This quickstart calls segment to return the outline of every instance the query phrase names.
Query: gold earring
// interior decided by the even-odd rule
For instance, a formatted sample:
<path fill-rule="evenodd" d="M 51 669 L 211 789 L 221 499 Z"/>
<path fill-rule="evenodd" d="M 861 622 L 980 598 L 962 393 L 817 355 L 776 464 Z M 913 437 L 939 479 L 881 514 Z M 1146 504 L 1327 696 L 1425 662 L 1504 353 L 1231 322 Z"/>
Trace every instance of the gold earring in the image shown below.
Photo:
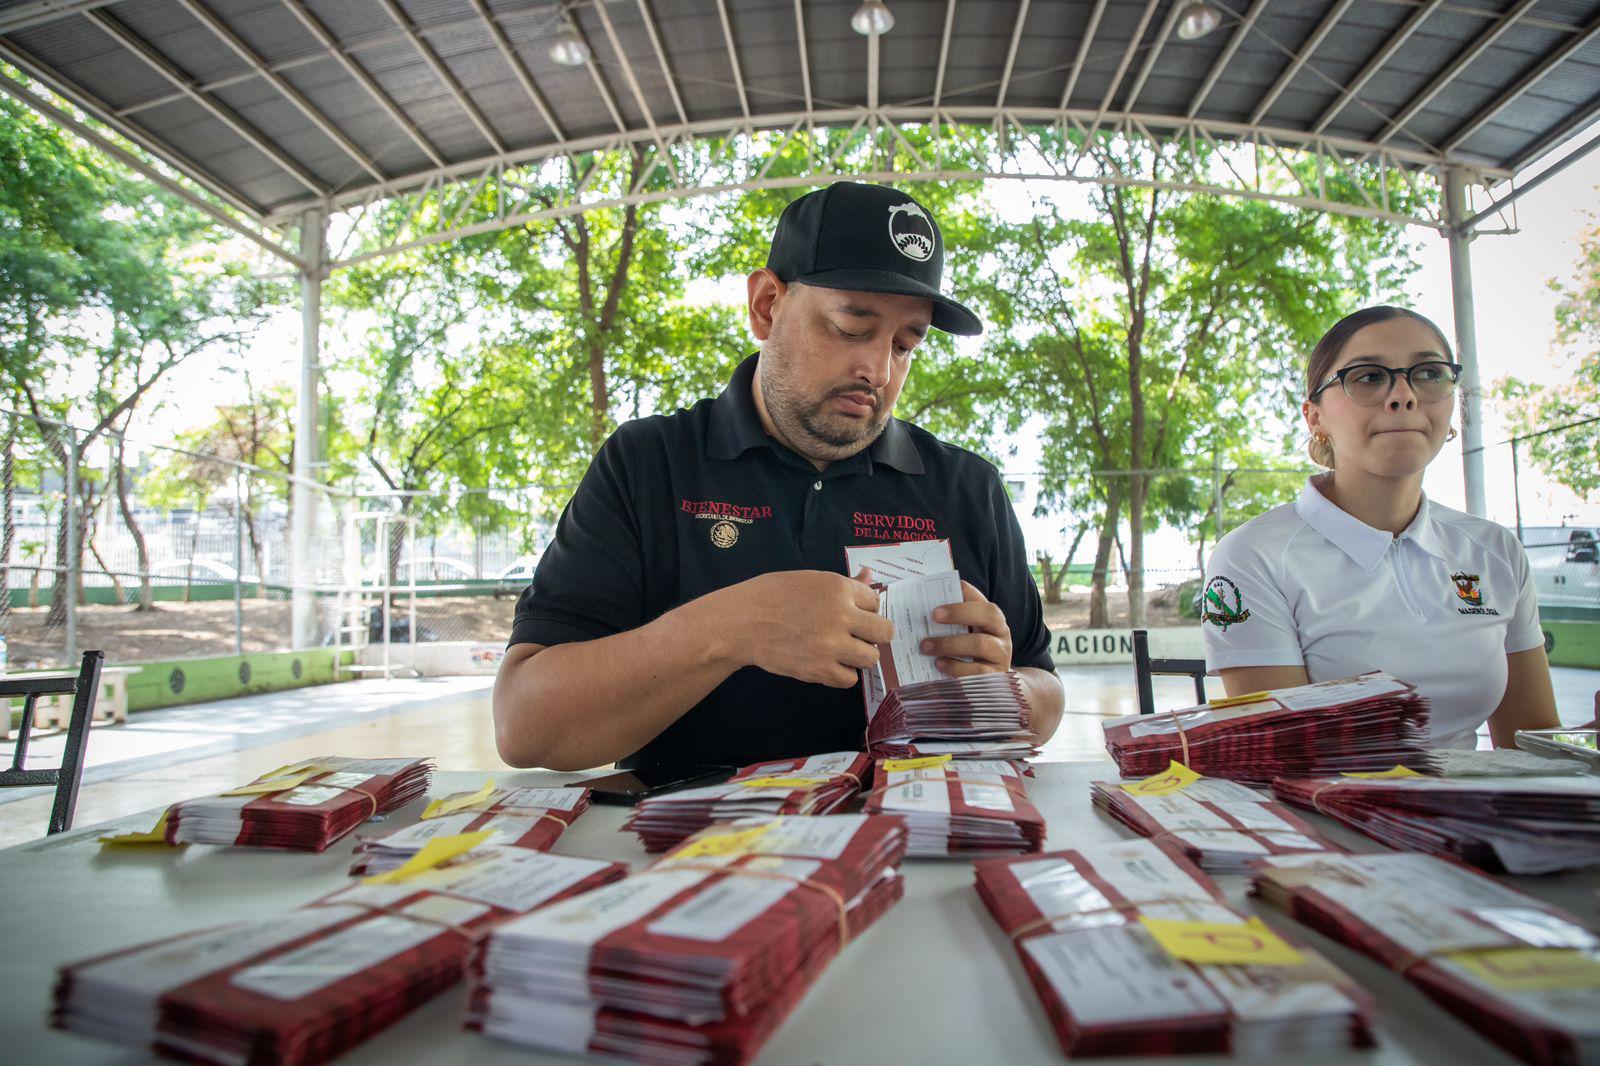
<path fill-rule="evenodd" d="M 1444 438 L 1446 442 L 1454 441 L 1458 435 L 1454 426 L 1453 425 L 1449 427 L 1446 437 Z"/>
<path fill-rule="evenodd" d="M 1331 442 L 1331 438 L 1325 434 L 1319 432 L 1313 435 L 1313 440 L 1320 445 L 1326 445 Z"/>

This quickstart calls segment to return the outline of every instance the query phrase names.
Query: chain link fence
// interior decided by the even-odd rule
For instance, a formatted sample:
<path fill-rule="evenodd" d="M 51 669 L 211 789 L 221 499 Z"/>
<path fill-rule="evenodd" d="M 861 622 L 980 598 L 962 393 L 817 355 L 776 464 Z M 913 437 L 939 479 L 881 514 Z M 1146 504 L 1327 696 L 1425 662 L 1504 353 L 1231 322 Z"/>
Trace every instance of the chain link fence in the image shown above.
<path fill-rule="evenodd" d="M 512 608 L 553 528 L 549 516 L 565 497 L 564 489 L 460 490 L 445 494 L 371 494 L 321 485 L 309 488 L 314 517 L 301 569 L 295 566 L 293 510 L 297 496 L 291 472 L 134 439 L 109 428 L 70 426 L 16 412 L 0 412 L 0 509 L 4 522 L 0 545 L 0 629 L 11 671 L 73 666 L 83 649 L 102 648 L 112 664 L 250 654 L 312 646 L 358 646 L 394 641 L 503 643 L 509 632 Z M 312 618 L 304 639 L 295 640 L 295 593 Z"/>

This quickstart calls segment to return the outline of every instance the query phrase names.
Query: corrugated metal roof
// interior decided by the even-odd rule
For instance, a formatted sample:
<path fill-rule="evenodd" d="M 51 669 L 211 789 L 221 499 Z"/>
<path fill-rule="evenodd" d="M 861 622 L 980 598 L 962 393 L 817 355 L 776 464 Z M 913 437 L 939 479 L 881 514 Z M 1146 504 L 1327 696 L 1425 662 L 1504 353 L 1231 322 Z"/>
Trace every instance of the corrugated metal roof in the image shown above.
<path fill-rule="evenodd" d="M 501 34 L 568 141 L 617 134 L 616 108 L 627 134 L 697 122 L 788 117 L 807 111 L 806 74 L 813 112 L 868 107 L 868 43 L 848 25 L 857 0 L 807 0 L 799 5 L 808 61 L 803 72 L 795 0 L 726 0 L 728 36 L 714 0 L 580 0 L 567 6 L 520 0 L 395 0 L 400 21 L 376 0 L 0 0 L 0 54 L 233 201 L 263 216 L 437 169 L 470 166 L 562 144 L 501 48 Z M 880 43 L 879 102 L 883 107 L 928 106 L 994 107 L 1057 109 L 1069 84 L 1068 109 L 1183 118 L 1211 78 L 1196 115 L 1202 119 L 1392 145 L 1468 166 L 1514 171 L 1600 113 L 1600 0 L 1315 0 L 1265 4 L 1243 31 L 1255 0 L 1218 0 L 1223 26 L 1197 42 L 1160 37 L 1181 0 L 1107 0 L 1080 67 L 1077 61 L 1097 0 L 888 0 L 897 25 Z M 593 70 L 558 66 L 547 52 L 570 16 L 593 50 Z M 335 55 L 305 23 L 319 23 L 343 55 Z M 208 15 L 238 39 L 246 55 L 207 24 Z M 1023 6 L 1027 6 L 1008 79 L 1004 74 Z M 602 2 L 621 51 L 614 47 L 596 4 Z M 1473 42 L 1498 26 L 1504 31 L 1481 50 Z M 953 11 L 950 48 L 942 49 L 946 17 Z"/>

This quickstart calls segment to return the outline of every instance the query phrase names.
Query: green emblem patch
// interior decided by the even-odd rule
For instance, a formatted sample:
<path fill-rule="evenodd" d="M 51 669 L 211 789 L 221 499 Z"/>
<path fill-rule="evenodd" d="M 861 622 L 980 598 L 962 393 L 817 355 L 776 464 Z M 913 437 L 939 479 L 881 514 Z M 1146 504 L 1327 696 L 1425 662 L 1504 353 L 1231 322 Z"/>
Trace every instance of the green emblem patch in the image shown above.
<path fill-rule="evenodd" d="M 1242 594 L 1234 582 L 1225 577 L 1219 576 L 1212 579 L 1205 590 L 1202 617 L 1203 621 L 1210 623 L 1225 631 L 1231 625 L 1243 622 L 1250 617 L 1250 612 L 1243 607 Z"/>

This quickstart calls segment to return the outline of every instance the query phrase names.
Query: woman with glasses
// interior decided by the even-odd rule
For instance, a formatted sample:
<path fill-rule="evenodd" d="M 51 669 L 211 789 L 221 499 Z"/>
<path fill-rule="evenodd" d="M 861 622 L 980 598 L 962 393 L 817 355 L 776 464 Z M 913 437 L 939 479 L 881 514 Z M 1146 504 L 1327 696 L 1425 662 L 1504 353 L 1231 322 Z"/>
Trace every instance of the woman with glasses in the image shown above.
<path fill-rule="evenodd" d="M 1559 725 L 1528 560 L 1513 533 L 1501 525 L 1432 503 L 1422 492 L 1423 471 L 1456 432 L 1451 424 L 1460 369 L 1443 334 L 1429 319 L 1406 309 L 1380 305 L 1355 312 L 1331 328 L 1310 354 L 1302 412 L 1310 432 L 1309 457 L 1328 471 L 1310 478 L 1297 502 L 1275 508 L 1232 531 L 1219 542 L 1210 560 L 1201 608 L 1208 663 L 1230 696 L 1383 670 L 1416 685 L 1431 702 L 1434 744 L 1446 747 L 1474 747 L 1476 731 L 1486 720 L 1495 746 L 1512 746 L 1516 730 Z"/>

